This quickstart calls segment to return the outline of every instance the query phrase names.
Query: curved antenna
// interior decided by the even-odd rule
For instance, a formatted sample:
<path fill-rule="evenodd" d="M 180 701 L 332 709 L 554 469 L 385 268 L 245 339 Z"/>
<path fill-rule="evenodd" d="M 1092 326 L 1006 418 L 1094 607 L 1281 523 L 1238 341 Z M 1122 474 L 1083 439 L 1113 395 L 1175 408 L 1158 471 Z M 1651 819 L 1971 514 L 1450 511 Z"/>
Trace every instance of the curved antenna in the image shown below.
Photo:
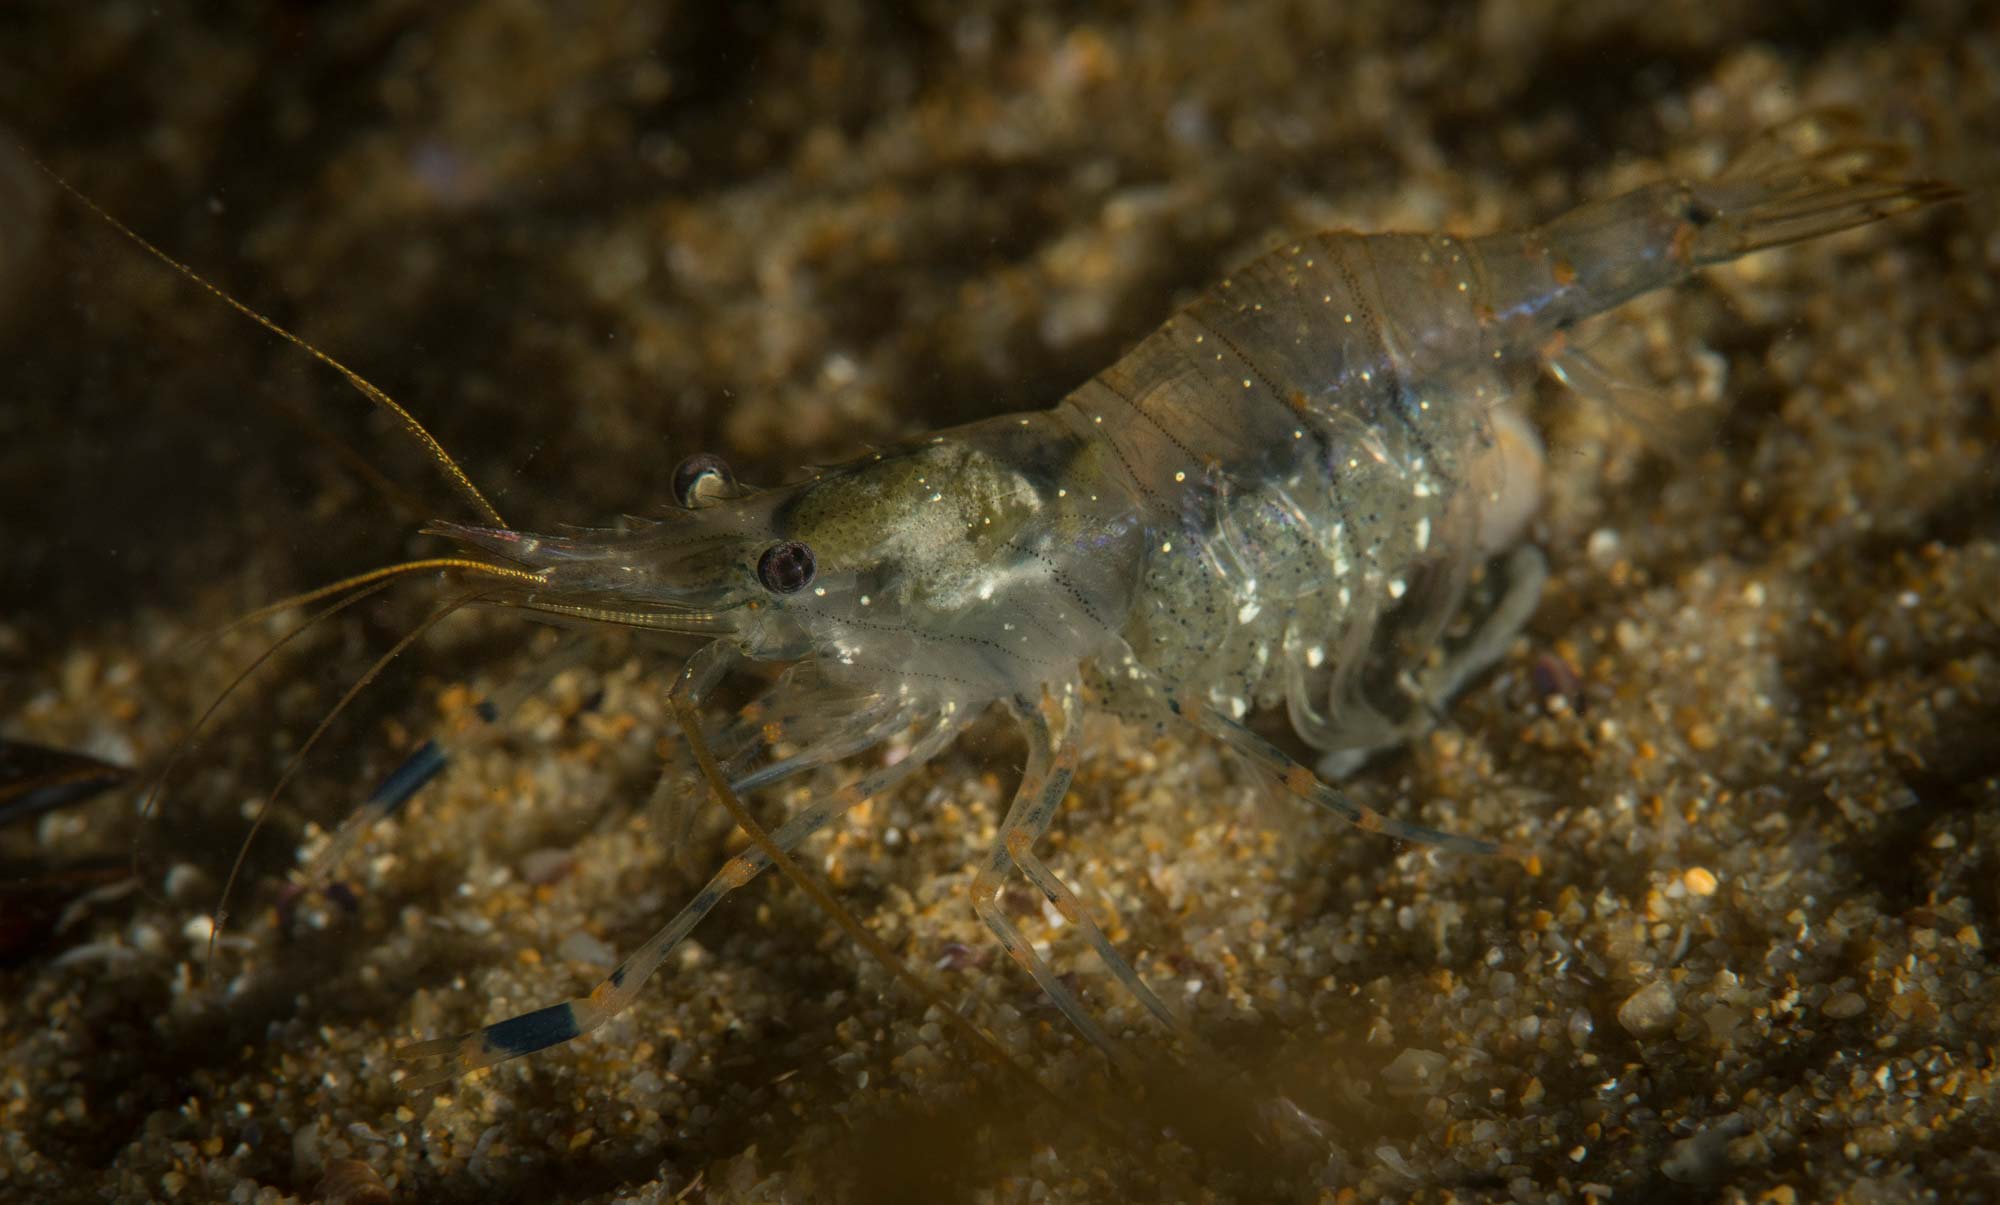
<path fill-rule="evenodd" d="M 193 746 L 195 739 L 220 709 L 252 675 L 292 641 L 320 623 L 392 584 L 398 578 L 430 570 L 470 572 L 529 586 L 542 583 L 537 574 L 463 558 L 445 557 L 425 559 L 376 568 L 260 607 L 196 638 L 182 649 L 182 654 L 219 639 L 229 632 L 287 610 L 316 603 L 344 593 L 349 595 L 318 611 L 271 643 L 211 701 L 201 715 L 176 741 L 141 802 L 133 842 L 131 863 L 135 876 L 141 878 L 141 848 L 145 830 L 170 780 Z"/>
<path fill-rule="evenodd" d="M 506 527 L 504 519 L 445 448 L 411 412 L 347 365 L 240 300 L 187 265 L 168 254 L 119 220 L 24 147 L 22 153 L 62 190 L 120 234 L 181 275 L 244 316 L 336 371 L 357 391 L 374 404 L 395 416 L 410 436 L 427 452 L 453 485 L 493 526 Z"/>
<path fill-rule="evenodd" d="M 221 627 L 196 639 L 192 648 L 247 625 L 290 609 L 311 604 L 348 590 L 426 571 L 461 571 L 523 586 L 540 586 L 548 584 L 545 572 L 520 570 L 461 557 L 436 557 L 398 563 L 373 569 L 269 603 L 234 619 Z"/>
<path fill-rule="evenodd" d="M 327 619 L 387 587 L 392 581 L 385 577 L 366 586 L 318 611 L 271 643 L 237 674 L 227 686 L 215 696 L 197 720 L 184 731 L 176 741 L 141 801 L 131 847 L 131 866 L 134 877 L 144 883 L 141 860 L 146 830 L 171 778 L 194 746 L 196 738 L 225 703 L 244 683 L 281 650 L 297 638 Z M 202 639 L 211 640 L 250 618 L 246 617 Z"/>
<path fill-rule="evenodd" d="M 292 755 L 273 787 L 261 803 L 249 831 L 240 845 L 216 906 L 205 953 L 205 965 L 213 966 L 216 944 L 227 922 L 227 906 L 246 861 L 250 847 L 267 819 L 279 796 L 302 766 L 304 760 L 338 717 L 386 668 L 395 658 L 437 624 L 463 606 L 480 598 L 480 592 L 471 591 L 446 600 L 372 663 L 322 718 L 309 736 Z"/>

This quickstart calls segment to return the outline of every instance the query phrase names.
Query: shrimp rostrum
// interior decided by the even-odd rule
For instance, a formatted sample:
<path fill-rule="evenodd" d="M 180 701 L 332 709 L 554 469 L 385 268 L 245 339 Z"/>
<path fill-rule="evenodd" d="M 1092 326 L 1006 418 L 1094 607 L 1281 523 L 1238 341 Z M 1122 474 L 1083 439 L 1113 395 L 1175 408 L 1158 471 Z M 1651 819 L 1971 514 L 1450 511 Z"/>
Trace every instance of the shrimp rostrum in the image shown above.
<path fill-rule="evenodd" d="M 1593 376 L 1563 336 L 1576 322 L 1740 255 L 1869 223 L 1955 195 L 1947 185 L 1902 175 L 1898 151 L 1857 137 L 1845 118 L 1820 114 L 1758 140 L 1711 181 L 1666 181 L 1580 207 L 1530 230 L 1481 236 L 1321 233 L 1268 253 L 1210 289 L 1050 410 L 994 417 L 874 452 L 781 489 L 741 488 L 713 457 L 689 460 L 675 476 L 676 509 L 636 527 L 555 536 L 445 521 L 428 528 L 461 544 L 469 595 L 546 615 L 706 638 L 671 687 L 677 710 L 691 708 L 731 671 L 753 661 L 785 664 L 768 691 L 708 742 L 739 792 L 907 740 L 907 754 L 810 804 L 724 865 L 667 924 L 586 995 L 409 1051 L 427 1084 L 580 1037 L 617 1015 L 717 902 L 844 813 L 910 776 L 996 705 L 1015 720 L 1027 745 L 1026 770 L 973 883 L 973 908 L 1001 944 L 1085 1035 L 1111 1051 L 1107 1036 L 995 899 L 1010 875 L 1023 874 L 1082 933 L 1116 979 L 1167 1026 L 1179 1024 L 1036 850 L 1078 767 L 1082 713 L 1093 707 L 1139 724 L 1191 726 L 1233 750 L 1279 788 L 1371 831 L 1464 853 L 1512 852 L 1504 843 L 1437 831 L 1357 805 L 1336 784 L 1340 772 L 1423 728 L 1461 685 L 1500 657 L 1531 613 L 1543 579 L 1541 556 L 1521 542 L 1540 495 L 1542 445 L 1520 406 L 1537 364 L 1576 384 Z M 1246 725 L 1251 711 L 1280 708 L 1322 762 L 1306 766 Z"/>

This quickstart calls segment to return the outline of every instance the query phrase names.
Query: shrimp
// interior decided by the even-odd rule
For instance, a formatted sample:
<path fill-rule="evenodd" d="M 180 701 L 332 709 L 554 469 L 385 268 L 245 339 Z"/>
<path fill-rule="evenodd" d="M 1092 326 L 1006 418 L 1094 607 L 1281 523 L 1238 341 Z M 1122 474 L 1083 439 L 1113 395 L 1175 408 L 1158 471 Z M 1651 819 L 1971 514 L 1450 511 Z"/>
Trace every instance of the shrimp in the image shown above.
<path fill-rule="evenodd" d="M 1181 1024 L 1036 851 L 1079 765 L 1081 715 L 1094 707 L 1139 724 L 1190 725 L 1243 756 L 1285 791 L 1366 830 L 1459 853 L 1525 855 L 1507 843 L 1439 831 L 1366 808 L 1243 723 L 1251 709 L 1283 705 L 1302 740 L 1340 762 L 1408 739 L 1453 692 L 1499 657 L 1531 613 L 1544 575 L 1540 555 L 1520 542 L 1539 495 L 1541 444 L 1522 414 L 1516 368 L 1541 363 L 1572 383 L 1590 379 L 1589 364 L 1564 337 L 1579 321 L 1740 255 L 1873 222 L 1957 195 L 1948 184 L 1896 175 L 1896 150 L 1853 139 L 1841 116 L 1818 114 L 1757 141 L 1713 181 L 1666 181 L 1581 207 L 1532 230 L 1486 236 L 1320 234 L 1270 253 L 1198 297 L 1118 360 L 1047 411 L 997 416 L 875 452 L 781 489 L 744 488 L 711 456 L 676 471 L 678 511 L 634 529 L 558 536 L 440 521 L 427 528 L 519 575 L 481 587 L 488 601 L 553 616 L 704 638 L 671 689 L 676 713 L 687 717 L 722 678 L 751 661 L 789 666 L 719 744 L 733 757 L 786 742 L 797 751 L 733 782 L 746 792 L 912 735 L 907 755 L 815 802 L 723 865 L 685 907 L 587 995 L 406 1050 L 422 1087 L 583 1036 L 618 1014 L 710 910 L 808 837 L 910 776 L 988 708 L 1007 712 L 1027 743 L 1026 771 L 971 888 L 976 915 L 1076 1028 L 1115 1059 L 1117 1047 L 997 903 L 1008 876 L 1022 874 L 1083 936 L 1122 987 L 1170 1030 Z M 1448 638 L 1476 568 L 1500 556 L 1505 587 L 1467 636 Z M 1796 135 L 1832 130 L 1832 144 L 1795 153 Z"/>
<path fill-rule="evenodd" d="M 667 693 L 707 776 L 754 840 L 588 994 L 402 1051 L 417 1090 L 582 1037 L 618 1015 L 717 904 L 854 808 L 910 779 L 990 709 L 1009 715 L 1027 745 L 1026 767 L 970 892 L 976 916 L 1078 1031 L 1120 1063 L 1119 1048 L 998 903 L 1002 888 L 1018 873 L 1078 930 L 1113 977 L 1169 1031 L 1187 1031 L 1037 850 L 1080 764 L 1082 717 L 1094 709 L 1139 725 L 1192 727 L 1239 755 L 1279 789 L 1365 830 L 1462 854 L 1531 857 L 1510 842 L 1442 831 L 1358 805 L 1337 785 L 1341 773 L 1424 730 L 1453 695 L 1502 656 L 1535 608 L 1546 570 L 1524 533 L 1539 503 L 1542 445 L 1525 413 L 1525 371 L 1538 365 L 1583 390 L 1603 377 L 1567 337 L 1581 320 L 1745 254 L 1870 223 L 1957 195 L 1948 184 L 1900 175 L 1897 151 L 1855 137 L 1847 118 L 1819 113 L 1756 141 L 1714 180 L 1669 180 L 1581 207 L 1530 230 L 1461 239 L 1442 235 L 1321 233 L 1273 251 L 1214 286 L 1050 410 L 997 416 L 882 449 L 778 489 L 743 486 L 715 456 L 690 457 L 674 474 L 672 511 L 618 528 L 543 534 L 513 530 L 410 412 L 344 366 L 147 246 L 228 303 L 328 364 L 406 427 L 482 517 L 479 523 L 434 520 L 423 531 L 458 543 L 460 554 L 392 566 L 278 605 L 332 602 L 322 616 L 399 576 L 440 570 L 463 581 L 434 619 L 465 603 L 518 609 L 557 621 L 667 633 L 699 641 Z M 906 752 L 809 804 L 765 835 L 733 799 L 907 741 Z M 773 683 L 720 732 L 702 731 L 698 710 L 724 679 L 757 663 L 782 666 Z M 312 869 L 322 879 L 362 825 L 392 810 L 443 761 L 431 759 L 379 790 Z M 1280 707 L 1319 763 L 1310 767 L 1248 727 L 1251 712 Z M 1822 148 L 1796 150 L 1799 133 L 1832 133 Z M 1490 566 L 1495 588 L 1473 590 Z"/>

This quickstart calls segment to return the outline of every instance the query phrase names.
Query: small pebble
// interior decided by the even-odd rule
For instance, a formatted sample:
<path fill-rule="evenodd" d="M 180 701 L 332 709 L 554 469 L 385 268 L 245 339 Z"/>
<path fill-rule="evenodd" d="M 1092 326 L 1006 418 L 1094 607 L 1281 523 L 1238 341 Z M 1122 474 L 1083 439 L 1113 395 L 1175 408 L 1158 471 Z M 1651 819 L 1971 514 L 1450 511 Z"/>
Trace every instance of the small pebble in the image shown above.
<path fill-rule="evenodd" d="M 1435 1094 L 1441 1087 L 1447 1065 L 1447 1058 L 1441 1053 L 1415 1048 L 1406 1048 L 1383 1069 L 1382 1077 L 1389 1091 L 1399 1097 Z"/>
<path fill-rule="evenodd" d="M 1635 1036 L 1649 1036 L 1665 1031 L 1671 1024 L 1676 1014 L 1676 999 L 1672 986 L 1664 979 L 1657 979 L 1627 998 L 1617 1011 L 1617 1018 L 1621 1026 Z"/>

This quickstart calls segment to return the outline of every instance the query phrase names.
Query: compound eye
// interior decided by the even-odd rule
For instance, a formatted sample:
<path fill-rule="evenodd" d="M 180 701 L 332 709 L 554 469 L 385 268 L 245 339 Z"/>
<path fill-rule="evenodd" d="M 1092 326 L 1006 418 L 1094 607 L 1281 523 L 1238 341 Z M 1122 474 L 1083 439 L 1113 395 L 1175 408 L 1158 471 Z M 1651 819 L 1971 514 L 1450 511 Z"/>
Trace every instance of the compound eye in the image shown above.
<path fill-rule="evenodd" d="M 727 464 L 719 457 L 709 453 L 700 453 L 685 458 L 672 470 L 671 489 L 678 505 L 686 509 L 693 509 L 708 504 L 734 487 L 735 481 Z"/>
<path fill-rule="evenodd" d="M 757 564 L 757 575 L 760 582 L 766 589 L 776 594 L 789 595 L 797 592 L 811 583 L 816 575 L 815 555 L 807 544 L 796 541 L 785 541 L 773 545 L 762 554 Z"/>

